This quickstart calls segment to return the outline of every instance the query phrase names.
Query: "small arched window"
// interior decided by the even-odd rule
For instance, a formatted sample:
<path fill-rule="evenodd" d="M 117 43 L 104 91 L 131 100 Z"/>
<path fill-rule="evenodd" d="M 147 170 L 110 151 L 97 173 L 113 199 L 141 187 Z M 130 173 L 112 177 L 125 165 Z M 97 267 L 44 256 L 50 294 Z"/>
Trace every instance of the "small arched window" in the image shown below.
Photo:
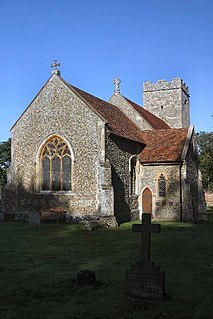
<path fill-rule="evenodd" d="M 163 174 L 161 174 L 158 179 L 158 192 L 160 197 L 165 197 L 166 195 L 166 180 Z"/>
<path fill-rule="evenodd" d="M 67 191 L 71 190 L 71 168 L 72 163 L 71 158 L 71 154 L 68 146 L 66 142 L 60 137 L 55 136 L 49 139 L 42 149 L 40 154 L 41 182 L 40 189 L 43 191 Z"/>

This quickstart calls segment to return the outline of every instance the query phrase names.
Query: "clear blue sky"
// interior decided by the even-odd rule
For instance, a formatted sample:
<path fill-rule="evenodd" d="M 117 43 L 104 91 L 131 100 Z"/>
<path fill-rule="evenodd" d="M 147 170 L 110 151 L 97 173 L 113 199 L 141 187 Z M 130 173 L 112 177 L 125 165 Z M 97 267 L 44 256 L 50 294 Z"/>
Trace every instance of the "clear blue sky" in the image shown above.
<path fill-rule="evenodd" d="M 213 121 L 213 58 L 213 1 L 181 0 L 177 1 L 171 0 L 64 0 L 57 1 L 53 0 L 18 0 L 2 1 L 0 5 L 0 57 L 1 67 L 0 86 L 1 90 L 0 99 L 0 141 L 7 140 L 10 136 L 10 128 L 35 96 L 50 76 L 51 72 L 50 63 L 57 58 L 61 64 L 61 76 L 68 82 L 88 92 L 106 100 L 110 98 L 113 92 L 113 79 L 117 76 L 122 80 L 121 87 L 121 93 L 142 106 L 142 83 L 147 80 L 154 82 L 160 79 L 170 80 L 175 77 L 180 77 L 186 82 L 190 89 L 191 97 L 191 123 L 195 125 L 196 131 L 212 131 Z"/>

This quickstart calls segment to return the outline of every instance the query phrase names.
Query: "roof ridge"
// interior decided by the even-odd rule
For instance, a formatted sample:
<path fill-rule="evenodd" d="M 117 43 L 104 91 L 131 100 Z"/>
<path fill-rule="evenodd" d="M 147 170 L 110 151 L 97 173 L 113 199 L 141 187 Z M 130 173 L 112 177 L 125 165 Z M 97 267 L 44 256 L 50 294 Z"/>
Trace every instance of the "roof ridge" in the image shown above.
<path fill-rule="evenodd" d="M 109 127 L 113 134 L 117 135 L 121 137 L 141 143 L 145 144 L 140 134 L 140 131 L 134 123 L 134 122 L 129 119 L 117 106 L 91 94 L 68 83 L 65 80 L 64 82 L 72 89 L 98 113 L 109 125 Z"/>

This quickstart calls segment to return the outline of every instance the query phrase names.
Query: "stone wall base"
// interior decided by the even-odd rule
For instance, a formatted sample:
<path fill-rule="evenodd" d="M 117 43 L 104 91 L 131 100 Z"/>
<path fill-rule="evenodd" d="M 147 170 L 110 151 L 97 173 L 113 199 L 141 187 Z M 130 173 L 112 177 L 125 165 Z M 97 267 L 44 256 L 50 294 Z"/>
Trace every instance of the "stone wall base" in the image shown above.
<path fill-rule="evenodd" d="M 86 229 L 90 230 L 94 230 L 97 228 L 107 229 L 108 228 L 114 228 L 118 226 L 117 220 L 116 220 L 115 216 L 101 216 L 87 215 L 77 214 L 73 215 L 72 213 L 67 212 L 66 211 L 61 219 L 60 217 L 60 222 L 62 222 L 70 224 L 79 223 L 84 224 Z M 29 211 L 15 211 L 17 212 L 10 213 L 6 213 L 2 214 L 2 218 L 0 219 L 6 219 L 6 220 L 10 219 L 18 221 L 29 221 L 29 216 L 31 212 Z M 55 217 L 55 222 L 57 222 L 57 220 Z M 51 218 L 48 220 L 53 221 Z"/>

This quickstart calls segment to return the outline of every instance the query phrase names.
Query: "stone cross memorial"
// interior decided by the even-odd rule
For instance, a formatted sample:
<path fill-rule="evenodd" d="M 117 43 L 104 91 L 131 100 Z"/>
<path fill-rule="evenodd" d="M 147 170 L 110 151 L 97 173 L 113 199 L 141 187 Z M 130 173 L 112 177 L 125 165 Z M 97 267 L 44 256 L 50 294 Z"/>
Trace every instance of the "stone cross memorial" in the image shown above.
<path fill-rule="evenodd" d="M 125 284 L 126 292 L 128 295 L 145 298 L 158 299 L 163 299 L 165 292 L 165 272 L 160 271 L 160 268 L 155 266 L 154 262 L 150 262 L 150 246 L 151 232 L 160 232 L 161 226 L 158 224 L 151 224 L 151 214 L 145 213 L 142 216 L 142 224 L 134 224 L 132 227 L 132 232 L 141 232 L 141 260 L 134 265 L 131 265 L 131 269 L 126 270 L 125 279 Z"/>
<path fill-rule="evenodd" d="M 160 232 L 161 226 L 160 224 L 151 224 L 151 214 L 147 214 L 142 214 L 142 224 L 134 224 L 132 227 L 132 231 L 135 232 L 140 232 L 141 234 L 141 261 L 146 262 L 150 261 L 150 246 L 151 232 Z"/>

